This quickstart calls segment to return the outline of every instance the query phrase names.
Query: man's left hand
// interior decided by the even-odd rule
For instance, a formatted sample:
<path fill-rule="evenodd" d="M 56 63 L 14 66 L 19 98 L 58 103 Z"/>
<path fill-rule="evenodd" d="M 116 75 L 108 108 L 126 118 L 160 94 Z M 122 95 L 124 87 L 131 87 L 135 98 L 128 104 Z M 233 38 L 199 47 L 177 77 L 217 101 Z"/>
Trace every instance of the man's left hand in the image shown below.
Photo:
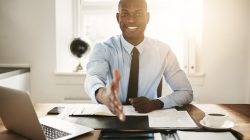
<path fill-rule="evenodd" d="M 147 98 L 143 96 L 135 98 L 130 98 L 129 100 L 131 104 L 135 109 L 135 111 L 139 112 L 140 113 L 147 113 L 153 111 L 153 110 L 162 109 L 164 104 L 158 99 L 154 100 L 150 100 Z"/>

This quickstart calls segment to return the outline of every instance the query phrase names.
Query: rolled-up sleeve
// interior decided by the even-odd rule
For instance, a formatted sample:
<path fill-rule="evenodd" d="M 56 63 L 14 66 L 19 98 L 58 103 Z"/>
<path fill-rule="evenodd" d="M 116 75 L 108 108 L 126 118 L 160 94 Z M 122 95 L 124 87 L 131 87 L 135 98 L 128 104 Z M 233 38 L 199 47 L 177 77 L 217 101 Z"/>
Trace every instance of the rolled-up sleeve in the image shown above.
<path fill-rule="evenodd" d="M 106 85 L 107 76 L 108 72 L 108 67 L 109 69 L 107 58 L 109 58 L 110 57 L 106 55 L 108 55 L 105 48 L 105 45 L 101 44 L 96 44 L 87 64 L 86 69 L 87 72 L 85 80 L 85 90 L 88 95 L 94 103 L 98 103 L 96 99 L 95 94 L 96 90 L 100 88 L 101 87 L 105 87 Z"/>
<path fill-rule="evenodd" d="M 166 80 L 170 87 L 173 91 L 171 94 L 164 97 L 159 98 L 164 104 L 164 108 L 171 108 L 175 106 L 180 106 L 191 103 L 193 99 L 193 91 L 190 83 L 186 75 L 182 69 L 181 71 L 181 69 L 174 53 L 170 50 L 167 55 L 166 60 L 166 65 L 164 73 L 164 76 Z"/>

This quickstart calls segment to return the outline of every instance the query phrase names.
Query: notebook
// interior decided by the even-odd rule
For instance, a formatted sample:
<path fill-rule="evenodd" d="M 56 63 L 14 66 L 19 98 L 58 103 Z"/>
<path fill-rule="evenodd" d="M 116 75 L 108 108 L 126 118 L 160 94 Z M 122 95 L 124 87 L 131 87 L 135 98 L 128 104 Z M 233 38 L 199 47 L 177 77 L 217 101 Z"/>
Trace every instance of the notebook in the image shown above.
<path fill-rule="evenodd" d="M 49 140 L 63 140 L 72 138 L 89 132 L 94 129 L 90 128 L 63 120 L 61 120 L 55 117 L 49 117 L 49 116 L 38 119 L 35 111 L 29 96 L 28 92 L 16 90 L 8 88 L 2 87 L 0 85 L 0 115 L 3 123 L 6 128 L 11 131 L 18 134 L 30 139 Z"/>

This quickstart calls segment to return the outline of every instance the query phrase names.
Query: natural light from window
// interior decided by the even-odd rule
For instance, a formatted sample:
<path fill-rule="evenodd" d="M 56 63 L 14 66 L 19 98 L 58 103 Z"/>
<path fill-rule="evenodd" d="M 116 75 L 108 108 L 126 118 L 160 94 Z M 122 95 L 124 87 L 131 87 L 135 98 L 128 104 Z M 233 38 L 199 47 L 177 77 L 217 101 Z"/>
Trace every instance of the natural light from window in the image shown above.
<path fill-rule="evenodd" d="M 170 45 L 171 49 L 175 52 L 182 68 L 188 73 L 195 73 L 196 63 L 196 53 L 197 47 L 200 47 L 202 30 L 203 8 L 203 0 L 147 0 L 148 4 L 148 10 L 150 13 L 150 20 L 147 27 L 145 35 L 160 40 Z M 78 5 L 77 13 L 77 17 L 75 14 L 75 22 L 78 24 L 73 24 L 78 27 L 74 33 L 74 37 L 79 37 L 87 41 L 94 46 L 94 44 L 115 35 L 121 34 L 118 24 L 116 20 L 116 14 L 117 10 L 118 0 L 77 0 L 79 4 L 75 7 L 76 9 Z M 88 56 L 87 54 L 81 64 L 85 66 Z M 189 68 L 193 65 L 193 69 Z M 71 59 L 76 59 L 74 58 L 68 58 Z"/>

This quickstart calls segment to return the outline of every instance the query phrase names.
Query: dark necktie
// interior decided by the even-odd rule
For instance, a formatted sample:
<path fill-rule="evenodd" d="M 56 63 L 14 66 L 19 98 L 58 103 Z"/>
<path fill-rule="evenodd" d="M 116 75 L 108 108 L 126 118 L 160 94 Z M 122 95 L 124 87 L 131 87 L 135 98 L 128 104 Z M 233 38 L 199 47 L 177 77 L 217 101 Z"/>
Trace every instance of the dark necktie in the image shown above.
<path fill-rule="evenodd" d="M 127 95 L 126 104 L 130 104 L 129 102 L 129 98 L 133 98 L 137 97 L 138 87 L 138 83 L 139 67 L 139 53 L 136 47 L 134 47 L 132 51 L 132 55 L 131 66 L 130 73 L 129 82 Z"/>

